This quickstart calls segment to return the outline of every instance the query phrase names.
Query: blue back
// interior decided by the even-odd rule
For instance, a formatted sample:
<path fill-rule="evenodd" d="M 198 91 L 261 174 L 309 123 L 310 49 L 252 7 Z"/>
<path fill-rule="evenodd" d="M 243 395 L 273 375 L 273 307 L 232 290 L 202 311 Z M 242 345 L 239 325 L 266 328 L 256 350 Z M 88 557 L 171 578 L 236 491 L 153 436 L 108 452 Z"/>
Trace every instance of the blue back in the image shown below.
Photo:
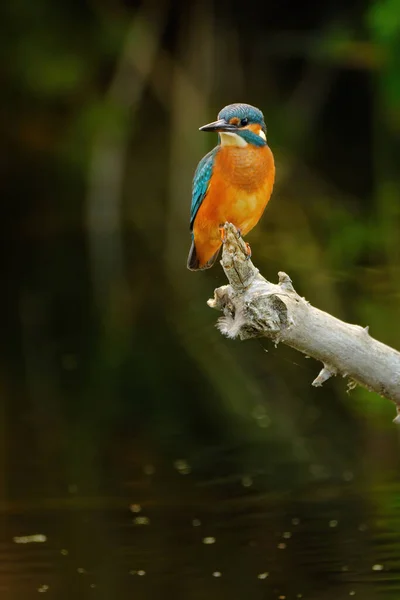
<path fill-rule="evenodd" d="M 190 217 L 190 228 L 192 231 L 195 217 L 204 198 L 207 192 L 213 169 L 216 154 L 219 148 L 218 146 L 217 146 L 202 158 L 198 165 L 194 175 L 192 190 L 192 199 Z"/>

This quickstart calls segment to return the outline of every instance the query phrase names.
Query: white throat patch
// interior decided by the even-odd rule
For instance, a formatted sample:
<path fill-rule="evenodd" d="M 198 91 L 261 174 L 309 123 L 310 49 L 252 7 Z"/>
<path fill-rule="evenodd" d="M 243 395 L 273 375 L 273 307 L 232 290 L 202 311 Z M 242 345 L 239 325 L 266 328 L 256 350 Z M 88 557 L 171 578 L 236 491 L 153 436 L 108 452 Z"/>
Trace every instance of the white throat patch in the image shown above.
<path fill-rule="evenodd" d="M 240 136 L 233 132 L 220 132 L 221 141 L 221 145 L 224 146 L 230 146 L 243 147 L 247 146 L 247 142 Z"/>
<path fill-rule="evenodd" d="M 259 135 L 265 142 L 266 140 L 266 136 L 263 130 L 261 129 L 260 128 Z"/>

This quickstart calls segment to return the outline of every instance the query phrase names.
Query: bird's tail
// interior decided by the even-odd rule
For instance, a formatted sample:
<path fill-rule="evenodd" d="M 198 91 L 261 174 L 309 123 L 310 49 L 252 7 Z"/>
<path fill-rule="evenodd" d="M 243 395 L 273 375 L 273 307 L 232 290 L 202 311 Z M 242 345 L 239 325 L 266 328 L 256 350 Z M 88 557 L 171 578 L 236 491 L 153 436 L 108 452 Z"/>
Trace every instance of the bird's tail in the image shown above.
<path fill-rule="evenodd" d="M 194 240 L 193 241 L 189 253 L 187 263 L 187 268 L 193 271 L 200 270 L 204 270 L 212 267 L 216 260 L 220 251 L 220 247 L 216 252 L 205 264 L 200 264 L 200 261 L 197 255 L 196 248 Z"/>

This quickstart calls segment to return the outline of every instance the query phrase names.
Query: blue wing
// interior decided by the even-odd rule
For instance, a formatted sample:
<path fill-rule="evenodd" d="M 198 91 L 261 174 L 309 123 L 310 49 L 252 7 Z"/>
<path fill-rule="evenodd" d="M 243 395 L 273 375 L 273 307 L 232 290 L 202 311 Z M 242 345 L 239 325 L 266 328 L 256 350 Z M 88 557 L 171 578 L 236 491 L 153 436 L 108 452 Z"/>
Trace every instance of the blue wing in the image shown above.
<path fill-rule="evenodd" d="M 192 190 L 192 198 L 190 218 L 190 229 L 192 229 L 196 215 L 208 190 L 209 184 L 211 177 L 216 154 L 219 148 L 218 145 L 201 159 L 199 163 L 194 176 Z"/>

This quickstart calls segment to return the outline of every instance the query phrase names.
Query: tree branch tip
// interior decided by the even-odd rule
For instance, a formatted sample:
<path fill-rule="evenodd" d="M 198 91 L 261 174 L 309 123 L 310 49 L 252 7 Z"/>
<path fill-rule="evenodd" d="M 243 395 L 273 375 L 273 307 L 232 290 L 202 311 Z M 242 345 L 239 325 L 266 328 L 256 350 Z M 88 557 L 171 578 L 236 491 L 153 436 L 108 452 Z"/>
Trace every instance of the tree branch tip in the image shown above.
<path fill-rule="evenodd" d="M 330 378 L 337 375 L 337 370 L 332 367 L 324 364 L 324 366 L 321 370 L 316 379 L 312 382 L 312 386 L 316 387 L 320 387 Z"/>
<path fill-rule="evenodd" d="M 214 290 L 214 298 L 207 299 L 207 305 L 211 308 L 223 311 L 227 304 L 229 299 L 228 291 L 229 285 L 224 285 Z"/>
<path fill-rule="evenodd" d="M 293 286 L 292 281 L 288 274 L 282 271 L 281 271 L 279 272 L 278 273 L 278 279 L 279 277 L 278 285 L 282 287 L 284 290 L 295 293 L 295 290 Z"/>

